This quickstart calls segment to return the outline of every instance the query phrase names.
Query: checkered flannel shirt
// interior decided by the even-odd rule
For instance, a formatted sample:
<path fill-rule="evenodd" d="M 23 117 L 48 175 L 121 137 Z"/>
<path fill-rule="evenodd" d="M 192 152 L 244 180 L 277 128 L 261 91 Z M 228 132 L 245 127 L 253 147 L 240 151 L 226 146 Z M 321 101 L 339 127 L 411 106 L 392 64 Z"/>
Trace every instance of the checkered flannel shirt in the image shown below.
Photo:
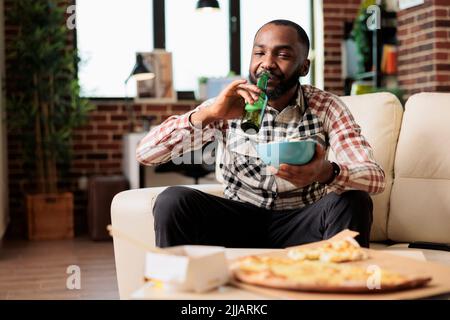
<path fill-rule="evenodd" d="M 189 119 L 191 114 L 212 104 L 214 99 L 206 101 L 195 109 L 181 116 L 173 116 L 149 132 L 138 145 L 136 155 L 139 162 L 146 165 L 155 165 L 166 162 L 190 151 L 198 149 L 208 142 L 218 139 L 223 151 L 220 160 L 220 168 L 225 184 L 224 194 L 226 198 L 249 203 L 271 210 L 283 210 L 300 208 L 318 201 L 328 192 L 341 193 L 348 190 L 361 190 L 374 194 L 382 192 L 385 186 L 384 171 L 375 161 L 371 147 L 367 141 L 361 134 L 361 130 L 346 106 L 338 97 L 308 85 L 301 85 L 296 98 L 281 112 L 267 105 L 259 134 L 252 136 L 244 135 L 240 128 L 240 119 L 213 122 L 203 128 L 194 127 Z M 341 173 L 328 185 L 315 182 L 303 188 L 299 188 L 287 181 L 272 174 L 258 157 L 255 148 L 255 143 L 285 140 L 287 137 L 291 140 L 312 139 L 319 143 L 327 150 L 332 149 Z"/>

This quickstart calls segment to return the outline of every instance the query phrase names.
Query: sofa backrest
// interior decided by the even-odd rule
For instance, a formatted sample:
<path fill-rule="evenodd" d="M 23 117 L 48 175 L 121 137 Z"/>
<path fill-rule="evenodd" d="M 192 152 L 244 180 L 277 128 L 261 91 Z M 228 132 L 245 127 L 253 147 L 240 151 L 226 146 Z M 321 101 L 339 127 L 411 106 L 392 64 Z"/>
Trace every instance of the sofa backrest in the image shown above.
<path fill-rule="evenodd" d="M 361 128 L 362 135 L 367 139 L 373 150 L 374 157 L 378 164 L 384 169 L 385 173 L 386 186 L 383 193 L 373 196 L 374 209 L 373 213 L 374 219 L 371 232 L 371 241 L 382 241 L 387 240 L 387 224 L 389 212 L 389 201 L 394 175 L 394 162 L 395 154 L 403 113 L 403 108 L 397 97 L 390 93 L 375 93 L 362 95 L 341 97 L 341 100 L 347 105 L 355 119 Z M 334 155 L 330 152 L 329 158 L 334 159 Z"/>
<path fill-rule="evenodd" d="M 405 111 L 398 143 L 394 168 L 395 172 L 395 180 L 393 185 L 388 226 L 388 235 L 389 239 L 400 242 L 424 241 L 450 243 L 450 93 L 420 93 L 410 97 L 405 106 Z"/>

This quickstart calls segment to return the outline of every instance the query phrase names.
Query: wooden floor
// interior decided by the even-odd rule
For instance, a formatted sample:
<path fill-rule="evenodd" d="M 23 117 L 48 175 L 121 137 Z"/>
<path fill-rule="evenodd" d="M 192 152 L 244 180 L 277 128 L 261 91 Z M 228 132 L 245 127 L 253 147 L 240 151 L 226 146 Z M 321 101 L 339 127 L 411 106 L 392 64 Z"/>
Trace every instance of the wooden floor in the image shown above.
<path fill-rule="evenodd" d="M 102 242 L 94 242 L 86 237 L 69 240 L 47 241 L 9 241 L 5 240 L 0 248 L 0 299 L 45 299 L 119 299 L 117 284 L 112 241 Z M 80 276 L 81 289 L 69 290 L 66 284 L 68 277 L 72 275 L 67 273 L 67 268 L 72 265 L 80 266 Z"/>

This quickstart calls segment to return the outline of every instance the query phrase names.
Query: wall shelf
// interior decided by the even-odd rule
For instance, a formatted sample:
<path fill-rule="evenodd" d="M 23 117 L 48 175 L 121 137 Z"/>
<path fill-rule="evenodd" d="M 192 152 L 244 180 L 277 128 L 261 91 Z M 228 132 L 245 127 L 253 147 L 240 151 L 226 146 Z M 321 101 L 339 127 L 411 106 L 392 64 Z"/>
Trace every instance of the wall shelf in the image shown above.
<path fill-rule="evenodd" d="M 382 69 L 382 65 L 383 51 L 386 45 L 390 45 L 397 46 L 397 27 L 396 12 L 388 12 L 382 10 L 381 29 L 372 31 L 370 31 L 371 47 L 371 52 L 372 70 L 350 76 L 345 78 L 345 94 L 350 94 L 352 85 L 356 81 L 361 81 L 369 86 L 371 81 L 375 92 L 376 91 L 387 86 L 392 87 L 396 87 L 396 74 L 385 74 Z M 350 26 L 346 26 L 347 36 L 348 38 L 351 31 Z"/>

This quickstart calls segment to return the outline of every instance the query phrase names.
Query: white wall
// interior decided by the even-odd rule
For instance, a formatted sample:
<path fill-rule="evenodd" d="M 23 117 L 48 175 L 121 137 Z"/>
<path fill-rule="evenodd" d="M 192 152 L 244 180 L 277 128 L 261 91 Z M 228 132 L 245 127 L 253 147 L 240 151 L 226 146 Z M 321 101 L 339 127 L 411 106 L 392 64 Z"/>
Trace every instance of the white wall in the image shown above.
<path fill-rule="evenodd" d="M 8 207 L 8 185 L 7 162 L 6 130 L 4 121 L 5 103 L 3 87 L 3 83 L 5 74 L 4 69 L 4 1 L 0 0 L 0 241 L 4 235 L 9 220 Z"/>

